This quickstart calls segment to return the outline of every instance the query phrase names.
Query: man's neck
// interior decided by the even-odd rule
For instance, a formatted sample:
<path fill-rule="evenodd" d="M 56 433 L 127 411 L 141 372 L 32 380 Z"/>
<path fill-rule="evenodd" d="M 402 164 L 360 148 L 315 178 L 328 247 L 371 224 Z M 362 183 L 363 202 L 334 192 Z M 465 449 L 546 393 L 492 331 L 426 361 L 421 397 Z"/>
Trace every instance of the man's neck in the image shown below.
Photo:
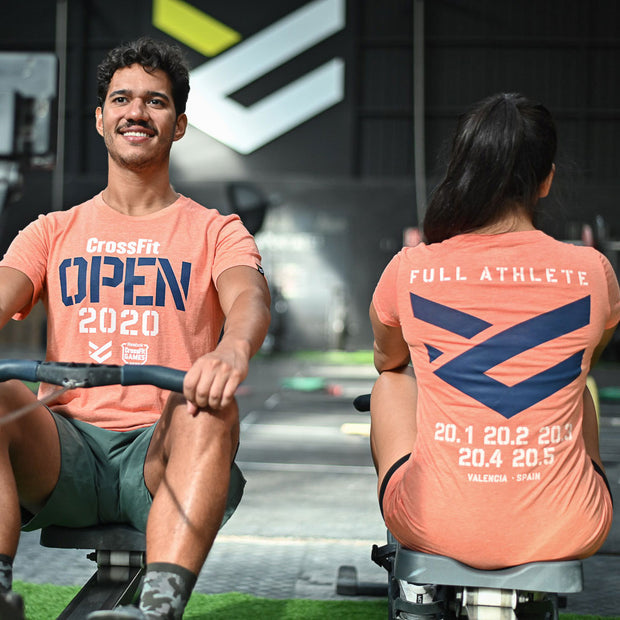
<path fill-rule="evenodd" d="M 178 196 L 170 184 L 167 172 L 156 174 L 149 174 L 144 172 L 136 173 L 125 170 L 121 172 L 109 170 L 108 183 L 102 194 L 103 199 L 108 206 L 122 213 L 133 216 L 139 216 L 151 214 L 167 207 L 177 200 Z"/>

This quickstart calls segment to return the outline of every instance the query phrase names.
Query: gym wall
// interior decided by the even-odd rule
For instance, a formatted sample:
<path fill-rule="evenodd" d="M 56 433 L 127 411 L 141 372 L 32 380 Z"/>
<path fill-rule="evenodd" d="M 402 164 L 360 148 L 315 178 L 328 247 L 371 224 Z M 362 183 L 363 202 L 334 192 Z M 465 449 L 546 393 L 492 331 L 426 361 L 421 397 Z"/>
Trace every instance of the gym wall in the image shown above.
<path fill-rule="evenodd" d="M 95 68 L 107 48 L 144 34 L 176 42 L 185 50 L 193 72 L 188 134 L 173 147 L 172 178 L 177 190 L 224 212 L 232 212 L 230 185 L 242 183 L 256 199 L 247 209 L 267 207 L 257 238 L 278 307 L 271 342 L 275 349 L 369 348 L 372 344 L 366 311 L 380 272 L 422 216 L 426 199 L 440 176 L 447 145 L 458 114 L 472 102 L 497 91 L 520 91 L 547 104 L 557 120 L 560 143 L 553 196 L 546 200 L 542 228 L 561 239 L 578 239 L 585 224 L 593 227 L 596 242 L 615 260 L 614 237 L 620 237 L 620 217 L 615 205 L 620 183 L 617 170 L 620 159 L 620 94 L 615 72 L 620 60 L 620 5 L 614 0 L 502 0 L 262 0 L 141 0 L 129 3 L 116 0 L 33 0 L 4 7 L 0 31 L 0 51 L 56 51 L 65 85 L 60 124 L 64 145 L 56 171 L 27 172 L 21 198 L 3 212 L 2 252 L 19 228 L 42 212 L 72 206 L 90 197 L 106 184 L 106 152 L 94 126 Z"/>

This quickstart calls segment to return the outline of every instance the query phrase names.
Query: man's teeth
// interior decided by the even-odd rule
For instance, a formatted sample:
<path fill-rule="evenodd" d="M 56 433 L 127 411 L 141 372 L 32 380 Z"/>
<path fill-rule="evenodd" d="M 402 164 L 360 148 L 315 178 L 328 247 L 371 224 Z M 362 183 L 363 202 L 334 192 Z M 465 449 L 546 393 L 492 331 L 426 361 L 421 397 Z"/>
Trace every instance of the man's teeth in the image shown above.
<path fill-rule="evenodd" d="M 124 133 L 125 136 L 140 137 L 148 137 L 148 134 L 144 132 L 133 131 L 129 131 Z"/>

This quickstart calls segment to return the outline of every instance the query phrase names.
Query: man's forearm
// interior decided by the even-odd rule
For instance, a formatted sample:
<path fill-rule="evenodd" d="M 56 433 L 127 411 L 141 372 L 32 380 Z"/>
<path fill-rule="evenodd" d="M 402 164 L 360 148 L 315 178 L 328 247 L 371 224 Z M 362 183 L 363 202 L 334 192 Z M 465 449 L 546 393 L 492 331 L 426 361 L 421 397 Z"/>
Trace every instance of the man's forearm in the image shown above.
<path fill-rule="evenodd" d="M 236 298 L 227 315 L 224 327 L 224 331 L 219 346 L 233 346 L 240 351 L 244 349 L 248 359 L 255 355 L 262 345 L 268 330 L 270 322 L 270 310 L 268 301 L 262 291 L 247 291 L 242 293 Z"/>

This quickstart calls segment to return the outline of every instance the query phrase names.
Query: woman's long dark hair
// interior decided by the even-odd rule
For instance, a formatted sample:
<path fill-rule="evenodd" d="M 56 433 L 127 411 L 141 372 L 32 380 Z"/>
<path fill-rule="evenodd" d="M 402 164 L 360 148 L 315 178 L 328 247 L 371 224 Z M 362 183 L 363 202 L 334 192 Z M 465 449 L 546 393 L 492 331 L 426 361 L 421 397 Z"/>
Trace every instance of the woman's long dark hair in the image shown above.
<path fill-rule="evenodd" d="M 455 235 L 470 232 L 499 220 L 513 209 L 522 208 L 533 218 L 541 184 L 551 172 L 556 152 L 557 140 L 554 122 L 548 110 L 542 105 L 516 93 L 501 93 L 490 97 L 476 104 L 460 118 L 453 141 L 450 158 L 445 177 L 433 193 L 424 220 L 424 236 L 428 243 L 440 242 Z"/>

